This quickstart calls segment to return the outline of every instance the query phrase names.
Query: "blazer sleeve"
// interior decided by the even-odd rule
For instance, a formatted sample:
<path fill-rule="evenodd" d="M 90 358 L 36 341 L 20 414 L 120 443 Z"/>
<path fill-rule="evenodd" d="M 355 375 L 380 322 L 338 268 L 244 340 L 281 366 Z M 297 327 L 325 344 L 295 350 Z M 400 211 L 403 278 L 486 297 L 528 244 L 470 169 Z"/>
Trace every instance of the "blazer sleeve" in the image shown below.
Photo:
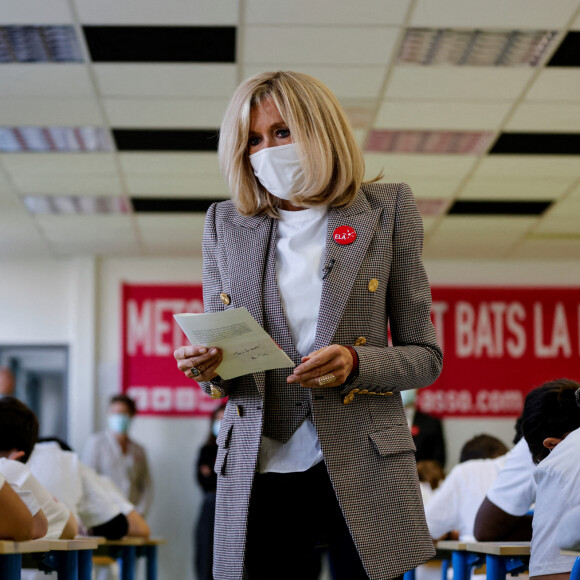
<path fill-rule="evenodd" d="M 398 188 L 392 235 L 393 256 L 387 292 L 386 306 L 393 346 L 389 347 L 364 346 L 355 348 L 359 357 L 359 377 L 343 391 L 347 393 L 355 388 L 372 390 L 376 392 L 398 392 L 402 390 L 426 386 L 434 382 L 441 372 L 443 357 L 442 352 L 436 340 L 435 330 L 430 317 L 431 293 L 427 275 L 422 262 L 423 228 L 420 214 L 408 185 L 400 184 Z"/>
<path fill-rule="evenodd" d="M 216 312 L 224 310 L 224 306 L 219 297 L 223 287 L 218 262 L 218 244 L 217 203 L 213 203 L 207 211 L 204 228 L 202 247 L 203 263 L 203 294 L 204 312 Z M 202 390 L 214 398 L 227 397 L 232 384 L 232 380 L 225 380 L 217 377 L 210 382 L 200 382 L 199 384 Z"/>

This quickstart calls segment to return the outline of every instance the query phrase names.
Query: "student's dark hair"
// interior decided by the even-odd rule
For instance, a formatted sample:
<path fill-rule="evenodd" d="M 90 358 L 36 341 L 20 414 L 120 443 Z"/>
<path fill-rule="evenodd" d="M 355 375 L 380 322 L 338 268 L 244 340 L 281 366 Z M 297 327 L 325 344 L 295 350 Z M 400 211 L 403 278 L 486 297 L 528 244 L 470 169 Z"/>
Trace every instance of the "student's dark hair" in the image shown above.
<path fill-rule="evenodd" d="M 561 378 L 544 384 L 527 394 L 522 415 L 522 430 L 535 463 L 538 463 L 548 455 L 549 451 L 544 445 L 544 440 L 550 437 L 561 438 L 566 434 L 580 427 L 580 383 L 566 378 Z"/>
<path fill-rule="evenodd" d="M 26 463 L 38 438 L 39 426 L 38 420 L 34 412 L 23 403 L 17 399 L 12 397 L 4 397 L 0 399 L 0 452 L 6 452 L 14 450 L 23 451 L 24 455 L 19 461 Z"/>
<path fill-rule="evenodd" d="M 507 453 L 508 449 L 502 441 L 493 436 L 485 434 L 480 434 L 467 441 L 461 449 L 459 462 L 461 463 L 465 461 L 476 459 L 492 459 L 498 457 Z"/>
<path fill-rule="evenodd" d="M 132 416 L 136 415 L 137 411 L 136 403 L 133 399 L 128 396 L 124 394 L 118 394 L 111 397 L 110 401 L 110 405 L 114 403 L 120 403 L 124 404 L 128 407 L 130 415 Z"/>
<path fill-rule="evenodd" d="M 39 437 L 37 443 L 44 443 L 53 442 L 58 444 L 62 451 L 73 451 L 73 449 L 69 446 L 67 442 L 58 437 L 54 436 L 48 436 L 44 437 Z"/>
<path fill-rule="evenodd" d="M 516 422 L 514 426 L 515 432 L 513 443 L 515 445 L 521 440 L 523 436 L 522 429 L 522 415 L 520 415 L 516 420 Z"/>

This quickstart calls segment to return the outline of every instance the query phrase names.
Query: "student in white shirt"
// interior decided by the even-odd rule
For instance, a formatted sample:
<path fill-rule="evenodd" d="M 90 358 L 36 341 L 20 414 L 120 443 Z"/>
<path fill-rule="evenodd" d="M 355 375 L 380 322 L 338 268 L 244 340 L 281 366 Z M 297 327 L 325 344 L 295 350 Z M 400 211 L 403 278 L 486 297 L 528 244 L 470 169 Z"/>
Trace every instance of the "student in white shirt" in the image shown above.
<path fill-rule="evenodd" d="M 75 452 L 63 450 L 56 441 L 36 443 L 27 465 L 38 479 L 73 512 L 86 532 L 112 539 L 117 539 L 125 535 L 149 535 L 149 527 L 137 513 L 137 520 L 142 520 L 142 529 L 129 524 L 129 515 L 133 519 L 134 506 L 123 497 L 120 491 L 112 489 L 113 483 L 108 484 L 91 468 L 82 463 Z"/>
<path fill-rule="evenodd" d="M 112 397 L 109 405 L 108 424 L 109 429 L 92 435 L 87 442 L 82 455 L 82 461 L 100 474 L 110 478 L 141 515 L 146 516 L 153 500 L 153 486 L 145 450 L 142 446 L 129 437 L 130 424 L 137 412 L 135 402 L 128 396 L 120 394 Z"/>
<path fill-rule="evenodd" d="M 489 435 L 479 435 L 466 443 L 463 447 L 459 464 L 454 467 L 442 483 L 435 491 L 425 507 L 426 518 L 431 536 L 435 539 L 439 539 L 451 532 L 456 532 L 462 541 L 474 540 L 473 527 L 476 511 L 487 491 L 505 462 L 505 455 L 507 448 L 500 440 Z"/>
<path fill-rule="evenodd" d="M 567 379 L 559 379 L 545 384 L 530 392 L 526 398 L 522 415 L 522 429 L 533 459 L 537 466 L 534 476 L 536 483 L 536 499 L 533 518 L 533 529 L 529 570 L 531 578 L 541 578 L 545 580 L 568 580 L 576 558 L 561 555 L 556 537 L 561 518 L 575 507 L 580 505 L 580 463 L 578 459 L 580 455 L 580 383 Z"/>
<path fill-rule="evenodd" d="M 19 496 L 6 481 L 4 477 L 0 474 L 0 512 L 2 516 L 0 519 L 0 539 L 6 540 L 23 541 L 34 539 L 34 524 L 33 515 L 26 505 Z"/>
<path fill-rule="evenodd" d="M 525 541 L 531 539 L 531 516 L 527 515 L 535 500 L 536 492 L 536 485 L 533 475 L 535 468 L 528 446 L 522 437 L 508 454 L 503 468 L 487 493 L 477 513 L 474 526 L 474 536 L 479 541 Z"/>

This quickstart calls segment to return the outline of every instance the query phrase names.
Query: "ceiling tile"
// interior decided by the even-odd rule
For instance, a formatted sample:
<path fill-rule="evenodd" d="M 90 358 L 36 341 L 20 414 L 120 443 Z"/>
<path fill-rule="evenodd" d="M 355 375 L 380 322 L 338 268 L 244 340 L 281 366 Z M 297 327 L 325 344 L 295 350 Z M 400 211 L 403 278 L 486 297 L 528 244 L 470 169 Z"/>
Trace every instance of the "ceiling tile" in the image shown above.
<path fill-rule="evenodd" d="M 434 176 L 427 177 L 423 176 L 413 176 L 407 178 L 408 183 L 412 189 L 415 198 L 420 199 L 438 200 L 441 199 L 449 199 L 453 197 L 462 180 L 461 177 L 449 178 L 448 179 Z"/>
<path fill-rule="evenodd" d="M 159 97 L 178 98 L 182 97 L 217 98 L 221 97 L 230 98 L 236 85 L 236 66 L 231 64 L 133 64 L 95 64 L 93 68 L 100 93 L 106 97 L 120 97 L 133 96 L 141 98 L 150 97 Z"/>
<path fill-rule="evenodd" d="M 502 100 L 518 98 L 535 72 L 532 68 L 458 67 L 399 66 L 395 66 L 384 96 L 389 99 L 427 100 L 445 99 L 482 100 Z"/>
<path fill-rule="evenodd" d="M 465 130 L 469 131 L 488 130 L 499 130 L 512 105 L 510 101 L 498 102 L 467 102 L 415 101 L 387 101 L 382 104 L 374 124 L 374 128 L 398 129 L 433 130 Z"/>
<path fill-rule="evenodd" d="M 465 257 L 502 259 L 536 222 L 537 218 L 520 217 L 516 218 L 499 216 L 483 217 L 450 216 L 444 218 L 438 225 L 435 231 L 430 232 L 424 251 L 424 258 L 460 258 Z"/>
<path fill-rule="evenodd" d="M 110 124 L 116 128 L 180 128 L 206 128 L 219 126 L 228 103 L 226 99 L 163 99 L 159 98 L 125 99 L 116 98 L 114 99 L 105 99 L 103 103 Z"/>
<path fill-rule="evenodd" d="M 128 173 L 159 174 L 164 175 L 174 173 L 189 175 L 209 174 L 220 175 L 217 157 L 217 153 L 211 152 L 185 153 L 130 153 L 126 152 L 119 154 L 119 161 L 123 171 Z"/>
<path fill-rule="evenodd" d="M 566 179 L 550 179 L 510 176 L 509 178 L 487 177 L 475 177 L 469 180 L 459 195 L 459 199 L 485 199 L 494 200 L 498 199 L 511 200 L 546 200 L 557 199 L 565 193 L 571 182 L 570 178 Z"/>
<path fill-rule="evenodd" d="M 20 25 L 31 24 L 35 25 L 50 24 L 60 25 L 74 22 L 70 9 L 68 0 L 3 0 L 0 4 L 0 23 L 8 25 Z"/>
<path fill-rule="evenodd" d="M 242 77 L 245 79 L 268 70 L 297 70 L 302 73 L 309 74 L 327 85 L 339 100 L 346 99 L 377 99 L 380 95 L 386 71 L 384 66 L 311 66 L 307 64 L 287 62 L 282 66 L 278 64 L 242 65 Z"/>
<path fill-rule="evenodd" d="M 81 180 L 75 173 L 52 174 L 45 174 L 37 173 L 28 175 L 22 174 L 15 175 L 13 179 L 15 188 L 20 194 L 37 195 L 43 194 L 48 195 L 123 195 L 124 191 L 120 179 L 114 174 L 91 174 L 83 175 Z"/>
<path fill-rule="evenodd" d="M 42 234 L 36 226 L 33 219 L 24 211 L 19 208 L 12 210 L 3 210 L 0 215 L 0 259 L 29 258 L 39 259 L 50 256 L 50 251 Z"/>
<path fill-rule="evenodd" d="M 219 176 L 214 176 L 179 174 L 154 175 L 150 174 L 129 174 L 125 174 L 125 181 L 130 195 L 155 196 L 187 196 L 212 197 L 220 199 L 229 197 L 227 187 L 223 179 Z"/>
<path fill-rule="evenodd" d="M 248 26 L 242 40 L 243 44 L 242 52 L 245 62 L 252 64 L 261 63 L 276 63 L 277 67 L 284 67 L 290 63 L 307 63 L 318 65 L 347 65 L 360 64 L 364 65 L 385 64 L 389 62 L 397 39 L 398 32 L 397 28 L 379 27 L 262 27 Z"/>
<path fill-rule="evenodd" d="M 476 177 L 500 177 L 509 179 L 513 176 L 524 176 L 528 178 L 554 178 L 560 180 L 564 178 L 577 178 L 579 161 L 577 156 L 512 155 L 496 155 L 483 158 L 475 173 Z"/>
<path fill-rule="evenodd" d="M 525 132 L 529 131 L 540 132 L 544 131 L 552 133 L 564 133 L 573 132 L 580 133 L 580 104 L 567 103 L 533 103 L 529 102 L 520 104 L 516 109 L 503 130 L 510 131 L 518 131 Z M 580 77 L 580 73 L 576 74 Z"/>
<path fill-rule="evenodd" d="M 2 79 L 0 86 L 0 98 L 28 97 L 37 99 L 41 96 L 45 98 L 85 98 L 93 96 L 93 86 L 86 66 L 82 64 L 68 64 L 54 63 L 40 64 L 29 63 L 25 64 L 7 64 L 1 65 Z"/>
<path fill-rule="evenodd" d="M 177 215 L 168 216 L 160 214 L 140 215 L 135 218 L 139 227 L 140 235 L 145 254 L 150 255 L 161 255 L 184 256 L 201 255 L 201 246 L 205 215 L 201 214 Z"/>
<path fill-rule="evenodd" d="M 526 94 L 525 101 L 569 101 L 577 103 L 580 92 L 580 75 L 577 69 L 573 68 L 551 68 L 549 69 L 544 69 L 535 80 Z"/>
<path fill-rule="evenodd" d="M 137 239 L 134 231 L 131 217 L 124 216 L 99 215 L 95 216 L 40 216 L 36 218 L 40 228 L 48 240 L 55 253 L 61 255 L 83 254 L 114 255 L 135 255 L 139 253 Z"/>
<path fill-rule="evenodd" d="M 411 19 L 411 25 L 417 27 L 460 27 L 514 29 L 544 29 L 559 28 L 565 26 L 574 13 L 578 6 L 577 0 L 552 0 L 548 3 L 544 0 L 511 0 L 507 3 L 503 0 L 487 0 L 483 3 L 479 0 L 418 0 Z"/>
<path fill-rule="evenodd" d="M 90 99 L 63 99 L 13 98 L 11 99 L 0 99 L 0 125 L 9 126 L 73 126 L 102 125 L 103 121 L 97 101 Z"/>
<path fill-rule="evenodd" d="M 383 0 L 366 0 L 363 7 L 355 2 L 336 2 L 336 0 L 319 0 L 315 2 L 308 0 L 295 0 L 291 2 L 273 2 L 269 0 L 247 0 L 245 4 L 245 22 L 250 25 L 278 24 L 282 22 L 294 25 L 308 24 L 337 25 L 348 25 L 352 26 L 369 25 L 402 24 L 405 19 L 409 4 L 409 0 L 388 3 Z"/>
<path fill-rule="evenodd" d="M 372 178 L 382 171 L 384 175 L 384 180 L 391 182 L 406 181 L 411 182 L 415 176 L 424 177 L 437 176 L 447 178 L 460 178 L 465 176 L 477 160 L 477 156 L 461 155 L 442 155 L 432 154 L 426 155 L 365 153 L 366 173 L 367 178 Z"/>
<path fill-rule="evenodd" d="M 114 173 L 116 168 L 114 155 L 107 153 L 92 153 L 88 154 L 70 153 L 29 153 L 23 154 L 13 153 L 0 155 L 0 161 L 8 173 L 14 176 L 23 176 L 37 174 L 41 174 L 45 177 L 51 174 L 62 174 L 69 173 L 76 177 L 81 174 L 93 174 Z"/>
<path fill-rule="evenodd" d="M 511 251 L 509 257 L 513 259 L 531 259 L 536 260 L 540 259 L 561 260 L 571 259 L 577 261 L 580 254 L 580 239 L 551 239 L 548 237 L 541 237 L 537 238 L 529 238 L 524 240 Z"/>
<path fill-rule="evenodd" d="M 157 0 L 97 0 L 74 0 L 80 20 L 84 24 L 95 24 L 102 25 L 106 24 L 159 25 L 235 25 L 238 20 L 238 0 L 221 0 L 217 3 L 213 0 L 198 0 L 194 2 L 179 0 L 165 0 L 161 3 Z"/>

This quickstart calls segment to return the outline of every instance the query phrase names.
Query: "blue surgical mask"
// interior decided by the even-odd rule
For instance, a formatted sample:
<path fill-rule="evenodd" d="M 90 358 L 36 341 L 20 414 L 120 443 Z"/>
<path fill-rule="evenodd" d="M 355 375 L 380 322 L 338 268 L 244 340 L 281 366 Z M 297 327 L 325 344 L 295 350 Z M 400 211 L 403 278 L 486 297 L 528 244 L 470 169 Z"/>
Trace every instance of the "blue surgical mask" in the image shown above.
<path fill-rule="evenodd" d="M 217 435 L 218 436 L 221 424 L 221 420 L 214 420 L 212 424 L 212 428 L 211 429 L 213 434 L 217 439 Z"/>
<path fill-rule="evenodd" d="M 131 421 L 131 419 L 129 415 L 122 413 L 117 413 L 115 414 L 110 414 L 108 417 L 108 423 L 109 427 L 114 433 L 121 434 L 125 434 L 128 432 Z"/>

